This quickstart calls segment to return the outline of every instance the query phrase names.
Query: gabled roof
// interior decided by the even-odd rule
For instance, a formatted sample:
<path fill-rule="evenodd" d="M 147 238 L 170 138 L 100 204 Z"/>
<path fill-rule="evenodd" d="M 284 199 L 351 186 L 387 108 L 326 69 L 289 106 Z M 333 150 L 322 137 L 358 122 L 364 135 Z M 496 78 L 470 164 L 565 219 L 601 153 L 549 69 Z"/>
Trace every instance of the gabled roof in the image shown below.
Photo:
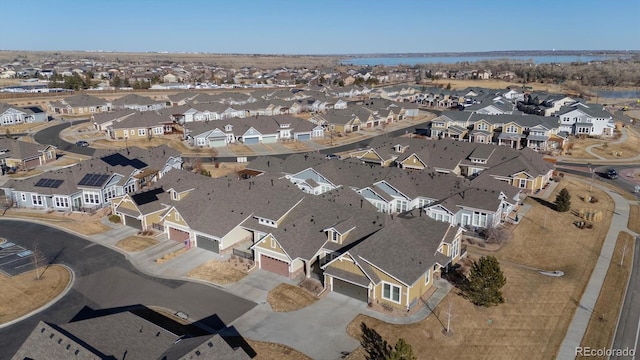
<path fill-rule="evenodd" d="M 431 219 L 426 216 L 419 216 L 419 209 L 387 221 L 383 228 L 352 248 L 349 252 L 356 257 L 379 269 L 407 285 L 411 285 L 436 263 L 437 250 L 449 231 L 457 232 L 457 227 L 452 227 L 447 223 Z"/>
<path fill-rule="evenodd" d="M 168 116 L 164 116 L 155 111 L 146 111 L 142 112 L 138 112 L 121 120 L 121 121 L 113 123 L 110 127 L 114 129 L 132 129 L 152 127 L 159 126 L 167 123 L 171 123 L 172 121 Z"/>
<path fill-rule="evenodd" d="M 124 96 L 113 101 L 112 104 L 114 106 L 137 105 L 147 105 L 164 104 L 165 102 L 161 100 L 154 100 L 148 97 L 137 95 L 139 94 L 128 94 Z"/>
<path fill-rule="evenodd" d="M 43 145 L 7 138 L 0 138 L 0 153 L 3 150 L 9 150 L 4 153 L 0 155 L 0 159 L 8 158 L 22 160 L 40 156 L 42 152 L 50 145 Z"/>
<path fill-rule="evenodd" d="M 69 97 L 65 98 L 64 101 L 67 104 L 72 107 L 78 107 L 99 106 L 103 106 L 109 103 L 109 102 L 101 98 L 85 94 L 79 94 Z"/>

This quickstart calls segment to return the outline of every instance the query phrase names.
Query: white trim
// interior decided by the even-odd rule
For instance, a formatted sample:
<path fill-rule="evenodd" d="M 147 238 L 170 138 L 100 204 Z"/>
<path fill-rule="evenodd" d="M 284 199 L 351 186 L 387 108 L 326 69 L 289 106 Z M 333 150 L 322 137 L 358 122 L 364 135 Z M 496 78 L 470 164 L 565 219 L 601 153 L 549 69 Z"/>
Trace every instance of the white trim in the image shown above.
<path fill-rule="evenodd" d="M 381 281 L 382 285 L 381 294 L 381 298 L 384 300 L 390 301 L 399 304 L 401 304 L 402 292 L 402 287 L 397 285 L 383 280 L 384 281 Z M 384 289 L 385 285 L 390 285 L 390 294 L 391 298 L 386 298 L 384 294 Z M 396 301 L 392 299 L 393 295 L 393 287 L 397 288 L 398 290 L 398 301 Z"/>

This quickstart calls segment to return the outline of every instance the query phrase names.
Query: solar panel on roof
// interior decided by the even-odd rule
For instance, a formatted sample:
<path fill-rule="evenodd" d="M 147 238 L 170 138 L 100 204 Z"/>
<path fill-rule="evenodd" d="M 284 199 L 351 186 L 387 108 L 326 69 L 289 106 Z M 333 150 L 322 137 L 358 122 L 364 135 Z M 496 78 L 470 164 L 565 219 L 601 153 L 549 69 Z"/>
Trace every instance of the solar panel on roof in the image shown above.
<path fill-rule="evenodd" d="M 100 187 L 105 184 L 105 183 L 111 176 L 112 175 L 96 174 L 87 174 L 78 182 L 78 186 L 83 186 Z"/>
<path fill-rule="evenodd" d="M 64 180 L 54 179 L 43 178 L 37 181 L 35 185 L 36 187 L 51 188 L 57 188 L 62 184 Z"/>

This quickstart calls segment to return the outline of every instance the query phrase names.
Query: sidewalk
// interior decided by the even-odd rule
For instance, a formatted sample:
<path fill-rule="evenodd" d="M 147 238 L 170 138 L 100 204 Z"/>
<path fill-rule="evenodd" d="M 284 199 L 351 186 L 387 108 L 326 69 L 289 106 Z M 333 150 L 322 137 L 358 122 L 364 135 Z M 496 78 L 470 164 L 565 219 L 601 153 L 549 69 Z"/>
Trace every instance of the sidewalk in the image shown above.
<path fill-rule="evenodd" d="M 619 231 L 626 231 L 635 236 L 639 235 L 627 229 L 627 225 L 630 209 L 629 202 L 620 195 L 607 187 L 597 184 L 592 185 L 605 192 L 614 200 L 615 204 L 612 220 L 604 242 L 596 265 L 592 273 L 591 277 L 583 294 L 561 346 L 556 359 L 572 359 L 576 357 L 575 349 L 580 346 L 599 295 L 607 272 L 610 264 L 617 240 Z M 578 179 L 588 184 L 588 180 Z"/>

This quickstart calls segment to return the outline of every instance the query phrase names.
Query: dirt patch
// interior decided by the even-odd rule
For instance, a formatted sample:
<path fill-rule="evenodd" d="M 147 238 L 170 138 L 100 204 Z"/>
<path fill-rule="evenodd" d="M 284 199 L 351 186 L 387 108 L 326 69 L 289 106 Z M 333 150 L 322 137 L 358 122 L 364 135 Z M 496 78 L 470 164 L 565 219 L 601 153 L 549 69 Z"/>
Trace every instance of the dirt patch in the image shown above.
<path fill-rule="evenodd" d="M 317 298 L 305 290 L 300 287 L 284 283 L 282 283 L 268 293 L 267 300 L 274 312 L 287 312 L 299 310 L 316 302 Z"/>
<path fill-rule="evenodd" d="M 227 261 L 211 260 L 199 266 L 188 273 L 188 277 L 202 280 L 222 285 L 234 283 L 247 276 L 247 271 L 252 265 L 250 262 L 246 261 L 241 262 L 230 259 Z"/>
<path fill-rule="evenodd" d="M 10 277 L 0 274 L 0 312 L 0 324 L 13 320 L 41 307 L 53 299 L 63 291 L 70 282 L 71 275 L 67 269 L 58 265 L 51 265 L 44 273 L 40 280 L 35 280 L 35 270 L 24 273 L 14 277 Z"/>
<path fill-rule="evenodd" d="M 150 139 L 133 139 L 125 141 L 123 140 L 106 140 L 102 139 L 91 142 L 91 147 L 99 148 L 116 149 L 120 149 L 124 148 L 128 146 L 136 146 L 142 148 L 151 148 L 167 144 L 171 141 L 169 140 L 171 139 L 154 137 Z"/>
<path fill-rule="evenodd" d="M 601 348 L 605 348 L 611 345 L 613 334 L 617 325 L 620 308 L 624 300 L 624 293 L 632 267 L 632 255 L 634 251 L 634 238 L 628 233 L 624 232 L 620 232 L 613 255 L 612 261 L 610 265 L 586 331 L 581 343 L 581 347 Z M 576 359 L 582 359 L 586 357 L 580 356 Z M 597 357 L 595 358 L 605 359 L 605 357 Z"/>
<path fill-rule="evenodd" d="M 185 247 L 173 252 L 166 254 L 161 257 L 156 259 L 155 262 L 159 264 L 165 263 L 166 262 L 185 253 L 185 252 L 189 250 Z"/>
<path fill-rule="evenodd" d="M 469 257 L 474 260 L 485 254 L 496 256 L 507 279 L 503 292 L 506 302 L 496 307 L 486 308 L 476 307 L 454 291 L 447 295 L 443 301 L 435 310 L 436 315 L 411 325 L 394 325 L 361 315 L 348 326 L 348 333 L 360 341 L 360 323 L 364 322 L 381 334 L 384 339 L 393 345 L 401 336 L 411 344 L 415 354 L 427 354 L 433 359 L 450 358 L 453 353 L 458 358 L 474 359 L 480 354 L 484 357 L 494 359 L 550 359 L 555 357 L 581 297 L 599 256 L 603 241 L 608 229 L 614 207 L 613 201 L 603 192 L 595 188 L 591 194 L 600 201 L 587 205 L 603 212 L 603 219 L 588 230 L 577 229 L 572 223 L 578 218 L 570 212 L 558 213 L 549 209 L 544 201 L 526 200 L 532 207 L 515 228 L 512 239 L 496 251 L 489 252 L 473 247 L 468 248 Z M 559 190 L 566 187 L 572 196 L 573 208 L 588 207 L 578 199 L 578 194 L 589 194 L 589 185 L 566 175 L 549 199 L 554 199 Z M 451 324 L 452 336 L 444 336 L 442 332 L 446 309 L 450 302 L 455 316 Z M 559 270 L 564 272 L 565 276 L 558 278 L 545 277 L 532 269 Z M 364 353 L 359 349 L 349 359 L 363 359 Z"/>
<path fill-rule="evenodd" d="M 158 243 L 159 241 L 153 238 L 147 237 L 131 236 L 126 238 L 119 241 L 115 246 L 124 250 L 128 252 L 136 252 L 141 251 L 145 249 Z"/>

